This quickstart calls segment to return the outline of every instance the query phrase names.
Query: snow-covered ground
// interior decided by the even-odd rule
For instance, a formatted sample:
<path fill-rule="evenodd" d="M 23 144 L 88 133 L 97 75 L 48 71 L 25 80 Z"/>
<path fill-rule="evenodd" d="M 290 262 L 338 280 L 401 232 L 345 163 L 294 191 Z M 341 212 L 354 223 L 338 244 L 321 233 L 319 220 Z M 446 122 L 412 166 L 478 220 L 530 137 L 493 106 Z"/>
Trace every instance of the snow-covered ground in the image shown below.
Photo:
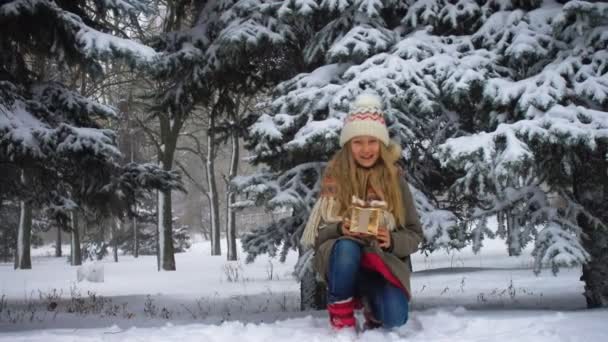
<path fill-rule="evenodd" d="M 608 341 L 608 310 L 586 310 L 579 269 L 562 269 L 556 277 L 548 270 L 537 277 L 531 271 L 532 259 L 528 251 L 521 257 L 507 257 L 504 242 L 490 241 L 480 254 L 476 255 L 469 250 L 452 253 L 438 252 L 430 256 L 416 254 L 413 259 L 415 272 L 412 281 L 414 296 L 410 320 L 406 326 L 392 331 L 368 331 L 357 334 L 347 331 L 335 332 L 330 329 L 325 311 L 299 312 L 299 285 L 290 275 L 297 256 L 290 253 L 285 264 L 262 255 L 252 265 L 241 262 L 226 262 L 224 256 L 211 257 L 208 242 L 197 242 L 188 252 L 176 255 L 177 272 L 156 272 L 156 257 L 145 256 L 135 259 L 129 256 L 120 256 L 118 264 L 109 259 L 103 260 L 104 283 L 76 282 L 76 268 L 66 264 L 66 258 L 54 258 L 50 247 L 34 250 L 33 270 L 15 272 L 11 264 L 0 264 L 0 341 L 169 341 L 279 341 L 283 340 L 334 341 L 401 341 Z"/>

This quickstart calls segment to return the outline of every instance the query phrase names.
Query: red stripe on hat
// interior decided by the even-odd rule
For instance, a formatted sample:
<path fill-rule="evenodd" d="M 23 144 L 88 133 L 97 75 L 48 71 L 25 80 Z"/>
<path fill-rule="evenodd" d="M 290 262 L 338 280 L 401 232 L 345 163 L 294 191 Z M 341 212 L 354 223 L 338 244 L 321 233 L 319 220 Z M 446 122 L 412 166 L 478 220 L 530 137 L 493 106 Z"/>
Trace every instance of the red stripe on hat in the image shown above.
<path fill-rule="evenodd" d="M 359 120 L 369 120 L 376 121 L 380 123 L 385 124 L 385 121 L 383 115 L 378 113 L 372 112 L 364 112 L 362 113 L 358 113 L 350 115 L 346 118 L 346 122 L 351 122 Z"/>

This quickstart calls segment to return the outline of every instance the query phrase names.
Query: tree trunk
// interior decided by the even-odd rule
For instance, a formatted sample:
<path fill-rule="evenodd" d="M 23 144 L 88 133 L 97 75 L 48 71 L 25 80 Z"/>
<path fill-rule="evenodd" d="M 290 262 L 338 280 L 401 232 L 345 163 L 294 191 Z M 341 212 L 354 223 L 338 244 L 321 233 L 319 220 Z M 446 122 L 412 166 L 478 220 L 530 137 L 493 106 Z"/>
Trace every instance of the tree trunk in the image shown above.
<path fill-rule="evenodd" d="M 227 260 L 237 260 L 236 233 L 235 221 L 236 217 L 234 209 L 231 206 L 235 203 L 236 197 L 236 193 L 231 189 L 230 182 L 236 177 L 238 168 L 239 158 L 239 151 L 238 132 L 234 129 L 231 133 L 231 137 L 232 147 L 230 168 L 227 187 L 228 190 L 227 195 L 227 221 L 226 228 L 227 250 Z"/>
<path fill-rule="evenodd" d="M 120 229 L 121 222 L 119 218 L 115 217 L 113 221 L 112 230 L 112 238 L 111 238 L 113 250 L 113 256 L 114 262 L 118 262 L 118 240 L 117 236 Z"/>
<path fill-rule="evenodd" d="M 302 311 L 309 310 L 322 310 L 326 308 L 327 302 L 326 298 L 327 294 L 326 288 L 324 284 L 320 282 L 318 282 L 313 271 L 307 271 L 300 284 L 300 291 L 301 303 L 300 308 Z"/>
<path fill-rule="evenodd" d="M 215 115 L 211 114 L 209 117 L 209 126 L 207 132 L 207 145 L 206 172 L 208 187 L 208 191 L 207 196 L 209 200 L 210 210 L 209 210 L 211 229 L 211 255 L 221 255 L 220 234 L 219 207 L 216 181 L 214 169 L 215 155 L 215 148 L 216 150 L 214 133 L 215 127 Z"/>
<path fill-rule="evenodd" d="M 158 190 L 158 223 L 158 252 L 159 270 L 172 271 L 176 270 L 173 241 L 172 236 L 172 195 L 171 190 Z M 161 129 L 161 136 L 162 146 L 158 152 L 160 158 L 159 160 L 162 170 L 171 171 L 174 159 L 174 155 L 180 128 L 179 121 L 171 118 L 169 114 L 165 114 L 159 118 Z"/>
<path fill-rule="evenodd" d="M 31 257 L 30 253 L 31 247 L 31 237 L 32 215 L 32 209 L 30 203 L 27 201 L 20 201 L 21 211 L 18 231 L 17 248 L 17 254 L 16 269 L 31 269 Z"/>
<path fill-rule="evenodd" d="M 72 211 L 71 214 L 71 265 L 74 266 L 81 265 L 82 261 L 80 241 L 79 226 L 78 217 L 76 212 Z"/>
<path fill-rule="evenodd" d="M 593 225 L 584 215 L 579 215 L 578 222 L 583 231 L 581 241 L 583 246 L 590 256 L 589 261 L 583 265 L 583 273 L 580 279 L 585 282 L 585 289 L 584 294 L 588 308 L 608 307 L 608 234 L 604 228 Z M 608 226 L 608 178 L 605 173 L 608 168 L 608 159 L 604 158 L 608 153 L 608 147 L 604 144 L 599 147 L 596 152 L 596 158 L 590 158 L 595 163 L 585 160 L 585 167 L 578 170 L 583 173 L 573 180 L 574 194 L 579 201 L 585 201 L 585 207 L 604 224 Z"/>
<path fill-rule="evenodd" d="M 160 221 L 157 220 L 157 226 L 159 227 L 156 231 L 155 237 L 156 247 L 156 248 L 157 270 L 160 271 L 161 269 L 161 261 L 160 256 L 161 258 L 160 241 L 159 235 L 160 229 Z M 159 214 L 161 209 L 160 200 L 160 191 L 157 191 L 157 211 Z"/>
<path fill-rule="evenodd" d="M 101 222 L 97 222 L 96 225 L 98 230 L 98 234 L 96 234 L 96 242 L 98 243 L 101 248 L 101 250 L 97 252 L 96 259 L 97 260 L 101 260 L 105 257 L 107 250 L 106 235 L 106 231 L 107 225 L 112 223 L 104 219 Z M 79 229 L 81 225 L 82 225 L 79 221 Z"/>
<path fill-rule="evenodd" d="M 201 231 L 205 240 L 207 240 L 211 241 L 210 238 L 211 240 L 210 234 L 210 230 L 208 224 L 203 223 L 202 219 L 201 221 Z"/>
<path fill-rule="evenodd" d="M 589 261 L 583 265 L 583 272 L 581 280 L 585 282 L 584 293 L 588 308 L 593 308 L 608 307 L 608 234 L 601 229 L 598 229 L 592 226 L 584 216 L 579 219 L 579 224 L 583 229 L 584 235 L 582 241 L 584 248 L 590 255 Z"/>
<path fill-rule="evenodd" d="M 86 237 L 89 232 L 89 224 L 88 220 L 84 219 L 80 224 L 82 231 L 82 235 Z"/>
<path fill-rule="evenodd" d="M 137 221 L 136 217 L 133 217 L 132 221 L 133 239 L 133 254 L 134 258 L 138 258 L 139 254 L 139 247 Z"/>
<path fill-rule="evenodd" d="M 505 215 L 504 211 L 499 211 L 496 216 L 497 220 L 497 232 L 500 234 L 502 234 L 506 232 L 505 223 Z"/>
<path fill-rule="evenodd" d="M 20 203 L 20 218 L 17 239 L 17 250 L 15 264 L 15 269 L 31 269 L 31 254 L 30 256 L 31 245 L 32 210 L 30 200 L 22 200 Z M 29 177 L 26 171 L 22 169 L 21 180 L 22 183 L 26 188 L 29 184 Z"/>
<path fill-rule="evenodd" d="M 511 212 L 507 212 L 506 215 L 506 225 L 507 241 L 508 254 L 509 256 L 513 256 L 513 250 L 512 246 L 513 240 L 513 226 L 514 228 L 513 220 L 513 216 L 509 213 Z"/>
<path fill-rule="evenodd" d="M 138 258 L 139 254 L 138 227 L 137 229 L 137 218 L 134 216 L 132 219 L 133 244 L 133 254 L 134 258 Z M 134 131 L 131 127 L 131 119 L 129 118 L 127 122 L 128 126 L 128 130 L 130 134 L 129 140 L 130 160 L 132 164 L 135 159 L 135 136 Z M 132 95 L 129 96 L 128 108 L 131 108 Z M 137 213 L 137 203 L 135 203 L 134 208 L 135 213 Z"/>
<path fill-rule="evenodd" d="M 581 241 L 584 248 L 589 255 L 589 260 L 582 268 L 582 275 L 580 279 L 585 282 L 584 293 L 588 308 L 608 307 L 608 234 L 604 228 L 593 223 L 583 214 L 579 214 L 576 221 L 582 230 Z M 605 157 L 608 153 L 608 146 L 604 144 L 599 146 L 593 154 L 586 155 L 578 152 L 577 157 L 581 158 L 583 166 L 575 169 L 572 180 L 572 189 L 575 199 L 591 214 L 604 224 L 608 226 L 608 177 L 605 176 L 608 169 L 608 161 Z"/>
<path fill-rule="evenodd" d="M 62 243 L 61 228 L 58 224 L 57 227 L 56 241 L 55 256 L 57 257 L 61 257 L 62 255 Z"/>
<path fill-rule="evenodd" d="M 158 240 L 159 254 L 158 254 L 160 265 L 158 270 L 172 271 L 176 270 L 174 254 L 174 249 L 172 241 L 172 214 L 171 191 L 158 191 Z"/>
<path fill-rule="evenodd" d="M 7 263 L 11 261 L 11 252 L 12 250 L 14 267 L 16 267 L 16 249 L 14 243 L 11 238 L 13 231 L 5 231 L 2 235 L 2 239 L 0 239 L 0 253 L 3 257 L 3 261 Z M 18 229 L 18 227 L 13 227 L 13 229 L 16 228 Z"/>

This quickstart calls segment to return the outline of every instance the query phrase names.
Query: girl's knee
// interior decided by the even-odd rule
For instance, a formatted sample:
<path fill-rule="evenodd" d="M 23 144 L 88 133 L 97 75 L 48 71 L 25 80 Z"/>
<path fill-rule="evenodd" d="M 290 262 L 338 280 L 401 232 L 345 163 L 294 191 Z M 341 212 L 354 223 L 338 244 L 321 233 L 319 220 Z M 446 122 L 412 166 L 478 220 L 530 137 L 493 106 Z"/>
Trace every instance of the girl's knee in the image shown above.
<path fill-rule="evenodd" d="M 408 320 L 408 312 L 404 313 L 400 312 L 398 313 L 392 313 L 386 316 L 383 321 L 383 327 L 389 329 L 396 328 L 406 324 Z"/>
<path fill-rule="evenodd" d="M 355 241 L 343 239 L 345 240 L 339 240 L 335 243 L 331 254 L 330 269 L 334 275 L 339 271 L 343 276 L 342 272 L 346 272 L 349 274 L 357 272 L 359 268 L 361 254 L 360 247 Z"/>
<path fill-rule="evenodd" d="M 333 247 L 332 253 L 338 257 L 345 257 L 349 259 L 356 259 L 360 258 L 361 253 L 361 249 L 360 245 L 356 242 L 352 240 L 346 239 L 341 239 L 336 241 Z"/>
<path fill-rule="evenodd" d="M 361 247 L 358 243 L 350 239 L 339 239 L 335 242 L 334 247 L 334 249 L 337 248 L 350 250 L 358 252 L 360 252 Z"/>
<path fill-rule="evenodd" d="M 409 311 L 409 302 L 402 290 L 388 284 L 384 291 L 383 306 L 383 324 L 387 329 L 398 327 L 407 323 Z"/>

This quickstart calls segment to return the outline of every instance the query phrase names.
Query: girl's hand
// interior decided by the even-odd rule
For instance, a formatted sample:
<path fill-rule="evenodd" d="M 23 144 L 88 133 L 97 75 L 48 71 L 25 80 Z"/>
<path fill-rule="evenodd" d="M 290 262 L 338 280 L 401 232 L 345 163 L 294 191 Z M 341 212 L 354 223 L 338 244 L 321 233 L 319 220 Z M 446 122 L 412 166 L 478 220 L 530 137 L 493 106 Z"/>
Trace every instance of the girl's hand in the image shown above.
<path fill-rule="evenodd" d="M 390 248 L 392 242 L 390 233 L 386 227 L 379 227 L 378 229 L 378 233 L 376 237 L 378 241 L 381 248 L 386 249 Z"/>

